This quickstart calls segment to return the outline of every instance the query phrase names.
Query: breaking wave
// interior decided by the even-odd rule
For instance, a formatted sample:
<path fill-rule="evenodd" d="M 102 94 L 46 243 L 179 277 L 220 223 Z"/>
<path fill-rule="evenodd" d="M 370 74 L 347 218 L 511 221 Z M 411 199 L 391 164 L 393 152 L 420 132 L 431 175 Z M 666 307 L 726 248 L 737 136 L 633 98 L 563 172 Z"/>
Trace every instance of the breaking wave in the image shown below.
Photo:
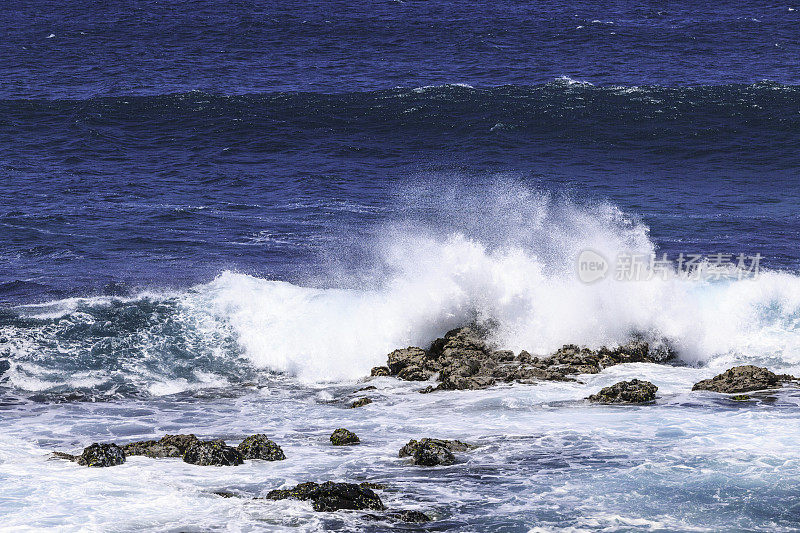
<path fill-rule="evenodd" d="M 607 203 L 582 203 L 505 182 L 482 188 L 418 186 L 399 192 L 397 199 L 409 205 L 405 219 L 384 226 L 372 243 L 350 243 L 331 263 L 328 282 L 310 287 L 225 271 L 210 283 L 169 294 L 148 293 L 132 298 L 76 299 L 14 308 L 0 314 L 0 357 L 8 358 L 10 368 L 3 377 L 6 386 L 43 395 L 88 390 L 101 396 L 158 395 L 208 388 L 223 389 L 281 372 L 311 383 L 355 379 L 368 374 L 370 367 L 384 363 L 386 354 L 397 347 L 426 344 L 449 329 L 473 321 L 492 323 L 494 340 L 502 347 L 545 354 L 568 342 L 596 347 L 626 342 L 633 334 L 668 340 L 687 364 L 749 360 L 779 368 L 800 363 L 800 278 L 789 272 L 769 271 L 749 280 L 695 280 L 684 277 L 619 282 L 611 277 L 587 286 L 576 277 L 575 257 L 587 247 L 609 257 L 622 253 L 656 253 L 647 225 Z"/>

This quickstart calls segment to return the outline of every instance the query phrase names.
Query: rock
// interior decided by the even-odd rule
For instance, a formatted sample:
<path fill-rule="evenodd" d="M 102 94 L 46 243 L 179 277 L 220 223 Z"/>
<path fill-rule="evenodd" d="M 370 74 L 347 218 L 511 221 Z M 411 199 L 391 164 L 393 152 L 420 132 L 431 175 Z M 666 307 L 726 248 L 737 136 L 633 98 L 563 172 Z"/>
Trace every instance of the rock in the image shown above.
<path fill-rule="evenodd" d="M 382 376 L 387 376 L 391 375 L 391 372 L 389 368 L 385 366 L 380 366 L 372 368 L 371 372 L 371 376 L 375 377 Z"/>
<path fill-rule="evenodd" d="M 355 408 L 362 407 L 371 403 L 373 403 L 371 399 L 367 397 L 363 397 L 356 400 L 351 403 L 350 408 Z"/>
<path fill-rule="evenodd" d="M 70 461 L 75 462 L 78 460 L 78 456 L 59 451 L 55 451 L 51 453 L 51 459 L 61 459 Z"/>
<path fill-rule="evenodd" d="M 377 387 L 375 386 L 369 385 L 371 386 L 366 386 L 358 389 L 354 392 L 362 392 L 366 391 L 377 390 Z"/>
<path fill-rule="evenodd" d="M 424 466 L 451 465 L 455 463 L 455 457 L 452 452 L 455 451 L 466 451 L 471 448 L 468 444 L 455 440 L 444 440 L 438 439 L 424 438 L 419 441 L 412 440 L 401 448 L 399 452 L 399 457 L 412 457 L 414 464 Z"/>
<path fill-rule="evenodd" d="M 397 374 L 403 369 L 410 366 L 422 367 L 424 361 L 426 357 L 426 352 L 420 348 L 416 347 L 407 347 L 409 348 L 395 350 L 388 355 L 387 365 L 392 375 L 393 374 Z"/>
<path fill-rule="evenodd" d="M 710 379 L 703 380 L 694 385 L 692 390 L 705 390 L 723 393 L 740 393 L 760 390 L 780 388 L 784 382 L 792 381 L 795 377 L 788 375 L 777 375 L 765 368 L 751 365 L 745 365 L 732 368 Z"/>
<path fill-rule="evenodd" d="M 358 485 L 363 488 L 368 488 L 374 490 L 384 490 L 386 489 L 386 485 L 380 483 L 370 482 L 362 482 Z"/>
<path fill-rule="evenodd" d="M 387 516 L 395 520 L 413 523 L 421 523 L 430 522 L 432 519 L 426 514 L 420 511 L 414 510 L 401 510 L 387 513 Z"/>
<path fill-rule="evenodd" d="M 119 465 L 124 463 L 126 459 L 125 453 L 120 447 L 115 444 L 102 444 L 95 443 L 85 448 L 80 456 L 77 457 L 77 463 L 83 466 L 96 467 L 106 467 Z"/>
<path fill-rule="evenodd" d="M 401 369 L 397 374 L 397 378 L 408 381 L 425 381 L 431 378 L 434 373 L 423 369 L 416 365 L 411 365 Z"/>
<path fill-rule="evenodd" d="M 284 453 L 278 445 L 263 434 L 256 434 L 247 437 L 239 444 L 237 448 L 243 459 L 260 459 L 270 461 L 284 460 L 286 458 Z"/>
<path fill-rule="evenodd" d="M 170 444 L 163 444 L 158 441 L 151 440 L 147 441 L 141 441 L 129 443 L 122 446 L 123 450 L 127 456 L 145 456 L 154 458 L 180 457 L 183 455 L 178 447 Z"/>
<path fill-rule="evenodd" d="M 730 398 L 731 400 L 740 402 L 752 400 L 751 396 L 747 395 L 735 395 Z"/>
<path fill-rule="evenodd" d="M 355 445 L 361 443 L 357 435 L 344 428 L 339 428 L 334 431 L 330 437 L 331 443 L 335 446 Z"/>
<path fill-rule="evenodd" d="M 235 448 L 228 446 L 221 440 L 213 440 L 211 441 L 200 441 L 190 446 L 183 455 L 184 462 L 204 466 L 234 466 L 243 464 L 243 459 L 241 453 Z"/>
<path fill-rule="evenodd" d="M 658 353 L 646 342 L 638 338 L 631 342 L 617 347 L 592 350 L 574 345 L 565 345 L 549 356 L 540 358 L 523 351 L 517 356 L 507 350 L 494 350 L 487 341 L 487 330 L 476 325 L 449 330 L 444 336 L 433 341 L 428 350 L 412 347 L 396 350 L 387 356 L 387 366 L 373 368 L 372 375 L 392 375 L 407 381 L 426 381 L 438 375 L 439 385 L 424 388 L 418 392 L 427 393 L 436 390 L 474 390 L 483 389 L 504 382 L 532 383 L 539 380 L 562 381 L 576 381 L 570 376 L 581 374 L 595 374 L 610 366 L 623 363 L 642 362 L 655 362 L 657 357 L 661 361 L 672 355 L 663 343 Z"/>
<path fill-rule="evenodd" d="M 651 402 L 655 400 L 658 387 L 647 381 L 632 379 L 634 380 L 620 382 L 608 387 L 603 388 L 598 394 L 589 396 L 589 400 L 593 402 L 603 403 L 634 404 Z"/>
<path fill-rule="evenodd" d="M 291 489 L 273 490 L 266 495 L 268 499 L 277 500 L 289 498 L 303 500 L 311 500 L 313 509 L 318 512 L 335 511 L 342 509 L 357 510 L 384 510 L 385 508 L 380 498 L 372 489 L 349 483 L 335 483 L 330 481 L 321 484 L 310 482 L 300 484 Z"/>
<path fill-rule="evenodd" d="M 1 376 L 8 371 L 11 367 L 10 362 L 6 359 L 0 359 L 0 376 Z"/>
<path fill-rule="evenodd" d="M 193 434 L 186 434 L 170 435 L 168 434 L 161 438 L 158 442 L 162 445 L 174 446 L 179 450 L 181 455 L 185 453 L 191 446 L 200 442 L 198 438 Z"/>

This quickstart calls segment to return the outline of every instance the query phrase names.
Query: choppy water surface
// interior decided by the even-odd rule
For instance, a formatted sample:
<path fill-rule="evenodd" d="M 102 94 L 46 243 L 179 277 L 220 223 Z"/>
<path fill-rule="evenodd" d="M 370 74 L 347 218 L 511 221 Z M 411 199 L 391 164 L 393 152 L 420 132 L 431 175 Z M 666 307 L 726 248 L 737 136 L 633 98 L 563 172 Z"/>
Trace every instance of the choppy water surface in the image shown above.
<path fill-rule="evenodd" d="M 709 9 L 678 1 L 652 7 L 571 2 L 286 2 L 276 5 L 218 1 L 89 5 L 43 1 L 10 3 L 0 15 L 8 34 L 0 43 L 0 431 L 0 528 L 11 530 L 385 530 L 389 525 L 353 513 L 313 514 L 307 502 L 261 500 L 269 490 L 306 481 L 375 481 L 388 485 L 380 495 L 391 509 L 421 509 L 436 519 L 425 528 L 446 531 L 793 531 L 800 528 L 799 391 L 791 386 L 744 402 L 690 390 L 694 383 L 742 362 L 800 376 L 800 155 L 800 81 L 798 68 L 800 5 L 722 2 Z M 634 334 L 667 340 L 680 357 L 671 365 L 625 364 L 567 383 L 516 384 L 482 391 L 416 393 L 421 386 L 379 377 L 376 391 L 354 393 L 393 348 L 426 345 L 446 331 L 476 320 L 493 324 L 492 339 L 499 347 L 546 355 L 567 342 L 596 347 L 627 342 Z M 52 449 L 74 452 L 95 441 L 123 443 L 182 431 L 236 443 L 250 433 L 266 433 L 285 449 L 287 461 L 218 468 L 134 456 L 115 468 L 91 469 L 47 458 Z M 620 254 L 762 254 L 758 279 L 603 281 L 588 286 L 577 279 L 574 258 L 586 248 L 612 259 Z M 455 438 L 480 445 L 450 467 L 423 470 L 396 457 L 401 445 L 419 437 Z M 583 399 L 603 387 L 628 378 L 647 378 L 660 388 L 656 405 L 621 408 L 591 405 Z M 339 425 L 357 432 L 361 446 L 332 448 L 327 437 Z M 347 410 L 349 401 L 367 393 L 374 403 Z"/>

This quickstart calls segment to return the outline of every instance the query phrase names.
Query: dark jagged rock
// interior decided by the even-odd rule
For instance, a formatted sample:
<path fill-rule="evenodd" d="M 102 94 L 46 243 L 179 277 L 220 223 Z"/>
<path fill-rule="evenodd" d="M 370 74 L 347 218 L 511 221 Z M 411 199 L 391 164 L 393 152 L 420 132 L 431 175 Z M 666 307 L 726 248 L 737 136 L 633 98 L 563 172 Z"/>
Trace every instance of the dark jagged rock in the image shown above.
<path fill-rule="evenodd" d="M 277 500 L 286 499 L 311 500 L 313 510 L 320 512 L 336 511 L 341 509 L 358 510 L 384 510 L 385 508 L 380 498 L 372 489 L 349 483 L 337 483 L 329 481 L 321 484 L 310 482 L 300 484 L 291 489 L 282 489 L 270 491 L 267 495 L 268 499 Z"/>
<path fill-rule="evenodd" d="M 370 482 L 363 482 L 359 483 L 359 487 L 375 490 L 384 490 L 386 489 L 386 485 L 380 483 Z"/>
<path fill-rule="evenodd" d="M 56 459 L 61 459 L 70 461 L 75 462 L 78 460 L 78 456 L 63 452 L 57 451 L 51 452 L 51 458 Z"/>
<path fill-rule="evenodd" d="M 589 396 L 589 401 L 600 403 L 633 404 L 647 403 L 655 400 L 658 387 L 647 381 L 632 379 L 634 380 L 620 382 L 608 387 L 603 388 L 598 394 Z"/>
<path fill-rule="evenodd" d="M 362 392 L 366 391 L 377 390 L 377 387 L 375 386 L 369 385 L 371 386 L 366 386 L 358 389 L 354 392 Z"/>
<path fill-rule="evenodd" d="M 106 467 L 119 465 L 124 463 L 126 459 L 125 453 L 120 447 L 115 444 L 102 444 L 95 443 L 85 448 L 81 454 L 77 458 L 77 463 L 83 466 L 96 467 Z"/>
<path fill-rule="evenodd" d="M 185 434 L 171 435 L 167 434 L 158 441 L 159 444 L 167 446 L 173 446 L 177 448 L 182 456 L 191 446 L 200 442 L 200 440 L 193 434 Z"/>
<path fill-rule="evenodd" d="M 330 439 L 331 443 L 335 446 L 355 445 L 360 443 L 360 441 L 356 434 L 346 429 L 342 428 L 338 428 L 331 434 Z"/>
<path fill-rule="evenodd" d="M 184 462 L 204 466 L 234 466 L 243 464 L 243 459 L 241 453 L 235 448 L 228 446 L 221 440 L 213 440 L 211 441 L 200 441 L 190 446 L 183 455 Z"/>
<path fill-rule="evenodd" d="M 6 359 L 0 359 L 0 377 L 1 377 L 9 370 L 11 366 L 9 361 Z"/>
<path fill-rule="evenodd" d="M 392 375 L 407 381 L 424 381 L 438 376 L 439 385 L 424 388 L 419 392 L 431 392 L 435 390 L 473 390 L 486 388 L 502 382 L 516 382 L 529 383 L 541 380 L 558 381 L 574 381 L 573 375 L 598 373 L 605 368 L 617 364 L 637 362 L 655 362 L 669 356 L 651 350 L 647 342 L 637 340 L 615 348 L 604 348 L 593 350 L 572 345 L 565 345 L 550 356 L 540 358 L 523 351 L 517 356 L 507 350 L 496 350 L 486 342 L 487 331 L 474 325 L 452 330 L 433 342 L 428 350 L 412 347 L 396 350 L 387 356 L 387 367 L 377 367 L 373 369 L 372 375 Z"/>
<path fill-rule="evenodd" d="M 412 440 L 401 448 L 399 452 L 399 457 L 412 457 L 414 464 L 422 466 L 435 466 L 440 465 L 447 466 L 455 463 L 455 457 L 452 452 L 457 451 L 466 451 L 470 449 L 469 445 L 456 440 L 447 440 L 424 438 L 419 441 Z"/>
<path fill-rule="evenodd" d="M 145 456 L 154 458 L 180 457 L 183 455 L 178 447 L 170 444 L 163 444 L 159 441 L 150 440 L 148 441 L 141 441 L 129 443 L 122 446 L 123 450 L 127 456 Z"/>
<path fill-rule="evenodd" d="M 380 366 L 372 368 L 371 372 L 371 376 L 375 377 L 382 376 L 387 376 L 391 375 L 391 372 L 389 368 L 385 366 Z"/>
<path fill-rule="evenodd" d="M 786 375 L 777 375 L 765 368 L 751 365 L 745 365 L 732 368 L 710 379 L 703 380 L 694 385 L 692 390 L 705 390 L 723 393 L 739 393 L 770 389 L 780 388 L 783 383 L 794 380 L 794 376 Z"/>
<path fill-rule="evenodd" d="M 388 517 L 395 520 L 412 523 L 421 523 L 430 522 L 432 519 L 426 514 L 420 511 L 414 510 L 401 510 L 397 511 L 393 511 L 386 514 Z"/>
<path fill-rule="evenodd" d="M 362 407 L 371 403 L 373 403 L 371 399 L 367 397 L 363 397 L 356 400 L 352 402 L 350 406 L 351 408 L 355 408 Z"/>
<path fill-rule="evenodd" d="M 286 458 L 284 453 L 278 445 L 263 434 L 256 434 L 247 437 L 238 445 L 237 449 L 244 459 L 260 459 L 270 461 L 284 460 Z"/>

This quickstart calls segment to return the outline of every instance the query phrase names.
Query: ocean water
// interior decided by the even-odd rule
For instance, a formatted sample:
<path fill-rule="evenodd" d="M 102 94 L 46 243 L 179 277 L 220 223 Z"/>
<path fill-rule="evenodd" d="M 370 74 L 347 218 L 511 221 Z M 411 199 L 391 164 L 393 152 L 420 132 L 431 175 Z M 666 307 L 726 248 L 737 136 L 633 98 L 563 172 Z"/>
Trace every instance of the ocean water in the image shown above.
<path fill-rule="evenodd" d="M 800 529 L 800 389 L 789 387 L 739 403 L 711 393 L 690 392 L 693 384 L 737 364 L 752 363 L 800 376 L 800 4 L 722 2 L 706 7 L 683 1 L 658 3 L 381 1 L 377 2 L 147 2 L 11 2 L 0 14 L 7 36 L 0 41 L 0 370 L 0 430 L 0 530 L 133 531 L 387 530 L 490 531 L 793 531 Z M 427 344 L 447 330 L 475 321 L 492 323 L 492 341 L 505 348 L 546 355 L 568 342 L 594 347 L 628 342 L 635 334 L 667 340 L 679 356 L 673 365 L 624 364 L 566 383 L 521 384 L 420 395 L 421 384 L 373 378 L 374 392 L 356 392 L 393 348 Z M 91 469 L 47 458 L 52 450 L 76 452 L 93 442 L 126 442 L 185 432 L 235 443 L 252 433 L 266 433 L 283 447 L 288 460 L 218 468 L 134 456 L 115 468 Z M 625 254 L 761 254 L 761 270 L 756 278 L 616 280 L 585 284 L 577 276 L 575 258 L 587 248 L 610 258 Z M 324 480 L 384 482 L 383 500 L 390 508 L 423 510 L 436 520 L 423 526 L 368 520 L 358 512 L 314 513 L 307 502 L 254 500 L 277 487 Z M 408 439 L 430 436 L 479 444 L 454 466 L 426 469 L 407 465 L 396 453 Z M 660 387 L 655 406 L 593 406 L 584 399 L 604 386 L 631 378 L 645 378 Z M 327 437 L 339 426 L 359 434 L 360 446 L 333 449 Z M 374 403 L 348 410 L 350 400 L 368 394 Z"/>

